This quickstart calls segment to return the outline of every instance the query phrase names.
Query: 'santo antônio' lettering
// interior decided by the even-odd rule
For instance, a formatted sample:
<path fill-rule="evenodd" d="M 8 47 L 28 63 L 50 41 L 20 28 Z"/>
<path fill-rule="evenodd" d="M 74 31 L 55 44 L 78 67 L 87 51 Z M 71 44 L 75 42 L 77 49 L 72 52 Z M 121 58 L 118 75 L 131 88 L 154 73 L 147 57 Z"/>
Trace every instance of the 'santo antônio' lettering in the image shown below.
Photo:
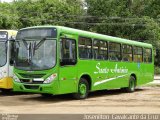
<path fill-rule="evenodd" d="M 96 67 L 98 71 L 93 73 L 96 73 L 94 74 L 101 73 L 108 73 L 109 71 L 109 69 L 105 68 L 100 68 L 100 63 L 97 63 Z"/>
<path fill-rule="evenodd" d="M 108 67 L 102 68 L 100 63 L 97 63 L 96 67 L 97 71 L 93 72 L 96 74 L 101 73 L 110 73 L 108 72 L 115 73 L 128 73 L 128 69 L 125 67 L 118 67 L 117 63 L 113 69 L 110 69 L 106 68 Z"/>

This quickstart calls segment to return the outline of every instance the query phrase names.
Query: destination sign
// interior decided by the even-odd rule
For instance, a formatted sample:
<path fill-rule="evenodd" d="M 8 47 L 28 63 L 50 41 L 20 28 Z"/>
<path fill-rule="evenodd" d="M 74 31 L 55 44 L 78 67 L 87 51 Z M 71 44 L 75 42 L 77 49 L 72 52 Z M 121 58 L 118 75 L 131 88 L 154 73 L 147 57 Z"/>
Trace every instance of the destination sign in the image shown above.
<path fill-rule="evenodd" d="M 8 33 L 5 31 L 0 31 L 0 40 L 7 40 L 8 36 Z"/>

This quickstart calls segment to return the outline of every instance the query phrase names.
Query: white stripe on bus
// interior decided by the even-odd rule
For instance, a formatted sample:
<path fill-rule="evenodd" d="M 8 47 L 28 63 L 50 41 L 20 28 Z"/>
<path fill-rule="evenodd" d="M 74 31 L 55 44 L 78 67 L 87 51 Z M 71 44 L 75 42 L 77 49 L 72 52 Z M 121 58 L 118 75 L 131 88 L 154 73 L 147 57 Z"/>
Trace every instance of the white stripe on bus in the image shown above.
<path fill-rule="evenodd" d="M 119 76 L 116 77 L 103 80 L 99 81 L 94 83 L 94 86 L 96 86 L 103 83 L 114 80 L 118 78 L 121 78 L 127 75 L 127 74 Z"/>

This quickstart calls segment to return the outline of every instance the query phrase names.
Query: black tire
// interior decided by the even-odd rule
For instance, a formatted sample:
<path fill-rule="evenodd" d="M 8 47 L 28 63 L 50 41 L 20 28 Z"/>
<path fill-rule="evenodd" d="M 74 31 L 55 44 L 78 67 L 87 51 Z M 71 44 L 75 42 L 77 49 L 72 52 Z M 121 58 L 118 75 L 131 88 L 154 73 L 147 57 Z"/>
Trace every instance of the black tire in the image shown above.
<path fill-rule="evenodd" d="M 73 96 L 74 98 L 79 100 L 80 99 L 84 99 L 88 97 L 89 91 L 89 84 L 87 80 L 83 78 L 81 78 L 78 85 L 78 92 L 73 94 Z"/>
<path fill-rule="evenodd" d="M 136 85 L 136 81 L 135 77 L 131 76 L 130 77 L 129 81 L 129 85 L 126 89 L 128 93 L 129 92 L 130 93 L 135 91 Z"/>
<path fill-rule="evenodd" d="M 41 96 L 46 98 L 51 97 L 54 95 L 52 94 L 42 93 Z"/>
<path fill-rule="evenodd" d="M 12 92 L 12 89 L 1 89 L 2 94 L 8 94 Z"/>

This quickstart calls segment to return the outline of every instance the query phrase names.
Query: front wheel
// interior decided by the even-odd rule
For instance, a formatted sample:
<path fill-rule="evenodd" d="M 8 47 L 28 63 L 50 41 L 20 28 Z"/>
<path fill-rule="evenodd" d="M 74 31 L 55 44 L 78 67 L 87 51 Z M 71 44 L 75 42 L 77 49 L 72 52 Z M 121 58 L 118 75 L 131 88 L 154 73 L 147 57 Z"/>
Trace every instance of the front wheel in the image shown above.
<path fill-rule="evenodd" d="M 129 85 L 127 89 L 127 92 L 134 92 L 135 90 L 136 85 L 136 81 L 134 77 L 132 75 L 129 80 Z"/>
<path fill-rule="evenodd" d="M 8 94 L 12 92 L 12 89 L 1 89 L 2 94 Z"/>
<path fill-rule="evenodd" d="M 41 96 L 46 98 L 51 97 L 54 95 L 52 94 L 42 93 Z"/>
<path fill-rule="evenodd" d="M 73 96 L 74 98 L 79 99 L 83 99 L 87 98 L 87 97 L 89 93 L 89 85 L 87 80 L 83 78 L 81 78 L 79 82 L 78 89 L 78 93 L 74 93 Z"/>

